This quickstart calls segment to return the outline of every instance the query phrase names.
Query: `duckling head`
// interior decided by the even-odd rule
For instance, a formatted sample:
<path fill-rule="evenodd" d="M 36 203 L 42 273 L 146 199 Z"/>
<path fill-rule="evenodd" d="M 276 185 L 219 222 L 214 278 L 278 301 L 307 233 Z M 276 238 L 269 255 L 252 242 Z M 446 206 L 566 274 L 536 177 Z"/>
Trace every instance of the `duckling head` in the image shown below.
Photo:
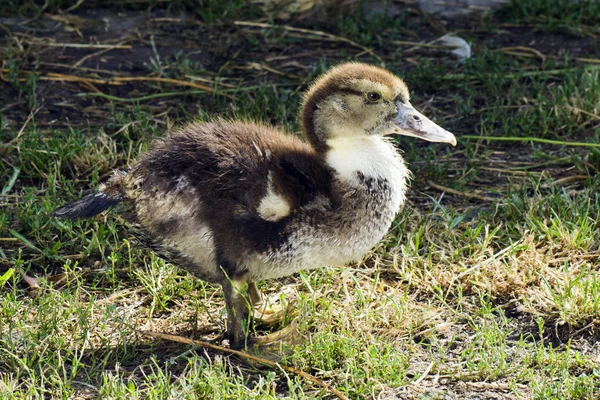
<path fill-rule="evenodd" d="M 410 103 L 410 96 L 407 86 L 400 78 L 385 70 L 377 67 L 359 63 L 345 63 L 333 68 L 316 80 L 306 94 L 303 102 L 302 121 L 303 127 L 309 141 L 317 151 L 326 151 L 332 142 L 339 140 L 368 138 L 393 134 L 412 136 L 434 142 L 445 142 L 456 146 L 456 139 L 453 134 L 440 127 L 415 109 Z"/>

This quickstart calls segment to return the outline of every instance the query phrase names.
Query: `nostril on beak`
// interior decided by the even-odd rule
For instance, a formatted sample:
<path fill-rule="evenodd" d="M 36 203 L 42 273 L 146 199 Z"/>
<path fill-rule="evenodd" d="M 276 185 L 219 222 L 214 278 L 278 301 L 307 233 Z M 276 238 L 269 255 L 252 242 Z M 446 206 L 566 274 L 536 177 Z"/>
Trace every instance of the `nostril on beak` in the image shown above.
<path fill-rule="evenodd" d="M 419 121 L 422 119 L 417 115 L 413 115 L 412 117 L 415 121 Z"/>

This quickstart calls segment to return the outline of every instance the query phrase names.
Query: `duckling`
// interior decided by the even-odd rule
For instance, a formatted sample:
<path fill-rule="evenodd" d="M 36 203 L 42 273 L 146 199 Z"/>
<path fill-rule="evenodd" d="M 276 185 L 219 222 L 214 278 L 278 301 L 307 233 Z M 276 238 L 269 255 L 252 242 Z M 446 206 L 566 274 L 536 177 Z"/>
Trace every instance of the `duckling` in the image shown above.
<path fill-rule="evenodd" d="M 304 96 L 300 117 L 306 141 L 271 127 L 256 123 L 236 121 L 192 122 L 159 141 L 125 172 L 117 172 L 98 191 L 54 211 L 55 216 L 65 218 L 91 217 L 119 203 L 123 203 L 123 215 L 140 241 L 167 261 L 185 269 L 199 278 L 222 286 L 227 310 L 227 334 L 231 348 L 240 349 L 253 344 L 253 338 L 245 330 L 252 306 L 261 300 L 255 281 L 286 276 L 302 270 L 331 265 L 341 265 L 359 260 L 383 238 L 404 201 L 410 173 L 388 136 L 392 134 L 412 136 L 429 141 L 456 144 L 454 135 L 440 127 L 416 110 L 409 101 L 409 90 L 401 79 L 384 69 L 359 63 L 344 63 L 333 68 L 315 81 Z"/>

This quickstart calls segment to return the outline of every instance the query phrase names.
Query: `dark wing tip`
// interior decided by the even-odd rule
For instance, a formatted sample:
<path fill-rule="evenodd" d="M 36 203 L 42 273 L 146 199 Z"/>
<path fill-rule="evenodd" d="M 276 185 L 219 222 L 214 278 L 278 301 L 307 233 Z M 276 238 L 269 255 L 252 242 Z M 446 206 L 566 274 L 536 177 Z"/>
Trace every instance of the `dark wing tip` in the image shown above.
<path fill-rule="evenodd" d="M 83 197 L 62 207 L 56 209 L 49 214 L 50 216 L 67 219 L 88 218 L 92 217 L 117 204 L 122 201 L 122 197 L 110 197 L 102 192 L 97 192 Z"/>

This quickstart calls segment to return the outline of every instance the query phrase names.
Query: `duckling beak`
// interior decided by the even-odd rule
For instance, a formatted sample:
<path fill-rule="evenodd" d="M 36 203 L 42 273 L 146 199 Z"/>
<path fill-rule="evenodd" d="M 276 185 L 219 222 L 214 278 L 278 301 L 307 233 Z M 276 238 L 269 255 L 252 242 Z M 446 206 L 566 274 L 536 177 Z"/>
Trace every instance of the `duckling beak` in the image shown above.
<path fill-rule="evenodd" d="M 415 137 L 432 142 L 438 142 L 449 143 L 456 147 L 457 141 L 454 135 L 442 128 L 420 113 L 409 103 L 396 102 L 398 109 L 398 114 L 394 122 L 394 129 L 392 134 L 396 134 Z"/>

